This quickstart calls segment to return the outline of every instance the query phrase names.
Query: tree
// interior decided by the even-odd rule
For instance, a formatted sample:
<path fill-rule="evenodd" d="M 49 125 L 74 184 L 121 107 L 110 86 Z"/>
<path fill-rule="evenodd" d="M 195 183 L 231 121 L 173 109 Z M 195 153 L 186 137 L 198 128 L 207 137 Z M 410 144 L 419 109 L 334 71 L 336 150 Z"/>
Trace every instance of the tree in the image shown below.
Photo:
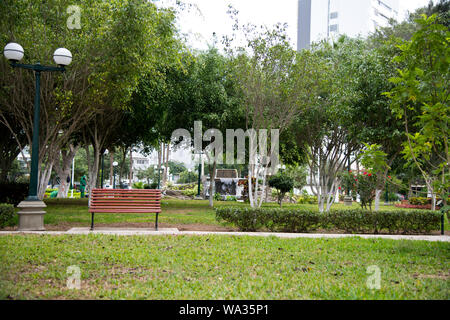
<path fill-rule="evenodd" d="M 183 184 L 192 183 L 197 181 L 198 179 L 198 173 L 186 170 L 180 173 L 180 177 L 178 181 L 178 183 Z"/>
<path fill-rule="evenodd" d="M 270 177 L 268 181 L 269 186 L 276 189 L 277 191 L 277 197 L 278 203 L 282 208 L 282 202 L 284 198 L 286 193 L 290 192 L 294 187 L 294 180 L 288 175 L 282 172 L 278 172 L 277 174 Z"/>
<path fill-rule="evenodd" d="M 339 179 L 340 173 L 347 164 L 352 153 L 358 150 L 359 146 L 358 139 L 352 133 L 349 126 L 352 105 L 350 101 L 354 95 L 352 80 L 352 75 L 348 66 L 352 58 L 359 52 L 362 41 L 358 40 L 352 41 L 345 37 L 341 37 L 336 43 L 330 44 L 323 42 L 313 46 L 310 55 L 310 68 L 315 71 L 311 75 L 315 84 L 309 91 L 309 99 L 302 106 L 303 111 L 296 119 L 290 129 L 293 133 L 297 148 L 303 149 L 308 161 L 310 186 L 312 191 L 318 198 L 319 211 L 329 211 L 332 205 L 339 186 Z"/>
<path fill-rule="evenodd" d="M 361 199 L 364 197 L 361 201 L 364 206 L 368 204 L 371 210 L 372 198 L 372 187 L 374 190 L 373 194 L 375 202 L 375 211 L 379 211 L 379 200 L 381 191 L 386 182 L 387 177 L 387 173 L 390 167 L 387 163 L 387 154 L 381 150 L 381 146 L 376 144 L 372 145 L 365 144 L 365 147 L 358 157 L 365 170 L 368 170 L 370 175 L 364 176 L 359 179 L 360 188 L 364 194 L 363 196 L 360 195 Z"/>
<path fill-rule="evenodd" d="M 0 183 L 5 183 L 8 179 L 8 174 L 12 168 L 14 161 L 19 154 L 23 149 L 26 143 L 26 137 L 25 133 L 21 128 L 19 123 L 15 121 L 13 117 L 8 116 L 7 114 L 2 114 L 3 117 L 7 117 L 10 118 L 3 122 L 0 119 L 0 152 L 2 156 L 0 159 Z"/>
<path fill-rule="evenodd" d="M 71 169 L 73 160 L 79 147 L 78 145 L 70 144 L 67 148 L 63 148 L 60 152 L 61 152 L 61 159 L 55 160 L 54 169 L 60 180 L 58 191 L 58 198 L 66 198 L 69 190 L 71 177 Z"/>
<path fill-rule="evenodd" d="M 173 11 L 169 9 L 159 9 L 152 3 L 140 0 L 118 1 L 85 0 L 78 3 L 82 16 L 82 29 L 66 29 L 67 7 L 74 3 L 64 0 L 43 1 L 27 0 L 19 3 L 14 1 L 2 1 L 0 10 L 2 42 L 15 41 L 21 43 L 26 50 L 26 58 L 46 64 L 52 64 L 51 57 L 54 49 L 61 46 L 69 48 L 75 58 L 65 74 L 43 73 L 42 78 L 41 101 L 40 150 L 39 159 L 40 183 L 39 196 L 43 198 L 43 193 L 55 162 L 59 160 L 61 148 L 67 148 L 72 135 L 96 116 L 114 109 L 124 109 L 141 75 L 153 69 L 156 62 L 163 63 L 175 55 L 176 51 L 172 50 L 176 43 Z M 33 75 L 29 72 L 13 70 L 4 59 L 0 63 L 2 75 L 0 86 L 1 114 L 10 111 L 20 123 L 31 146 L 32 128 L 32 111 L 34 86 Z M 89 164 L 90 172 L 89 188 L 95 186 L 98 169 L 99 152 L 103 151 L 102 141 L 109 140 L 101 136 L 100 127 L 105 128 L 105 123 L 99 125 L 99 118 L 89 123 L 90 130 L 84 130 L 85 143 L 95 142 L 93 161 Z"/>
<path fill-rule="evenodd" d="M 251 206 L 258 207 L 262 205 L 263 197 L 267 176 L 276 172 L 278 163 L 278 148 L 279 140 L 277 134 L 281 134 L 290 127 L 296 116 L 306 109 L 299 106 L 307 105 L 310 101 L 311 93 L 317 86 L 314 66 L 310 62 L 310 54 L 306 51 L 298 53 L 290 46 L 285 33 L 285 26 L 277 25 L 272 30 L 266 29 L 259 33 L 252 27 L 244 27 L 248 46 L 234 50 L 229 50 L 233 64 L 234 72 L 243 94 L 246 120 L 246 128 L 249 132 L 249 156 L 248 193 Z M 271 141 L 257 152 L 257 144 L 256 133 L 261 134 L 261 129 L 271 133 Z M 260 191 L 260 180 L 263 180 Z"/>
<path fill-rule="evenodd" d="M 147 180 L 147 184 L 149 185 L 158 181 L 158 172 L 159 171 L 155 170 L 153 166 L 151 166 L 146 169 L 139 170 L 136 174 L 139 180 L 143 180 L 143 179 Z"/>
<path fill-rule="evenodd" d="M 398 70 L 398 76 L 389 80 L 395 85 L 393 89 L 385 94 L 392 100 L 392 110 L 398 117 L 404 121 L 407 141 L 403 145 L 403 155 L 410 163 L 415 165 L 421 173 L 429 191 L 432 195 L 432 209 L 436 209 L 436 193 L 440 193 L 445 202 L 449 194 L 450 161 L 448 147 L 448 126 L 450 114 L 449 99 L 449 60 L 450 50 L 449 45 L 450 33 L 448 28 L 440 23 L 435 14 L 430 17 L 424 16 L 416 20 L 420 28 L 414 34 L 410 41 L 403 41 L 399 46 L 401 54 L 396 57 L 395 61 L 403 64 L 403 68 Z"/>
<path fill-rule="evenodd" d="M 170 169 L 170 173 L 175 175 L 179 175 L 182 172 L 186 171 L 186 167 L 185 167 L 184 163 L 177 161 L 168 161 L 168 165 Z"/>
<path fill-rule="evenodd" d="M 391 60 L 399 50 L 393 44 L 393 39 L 384 39 L 379 46 L 374 45 L 375 37 L 360 44 L 358 52 L 348 62 L 348 74 L 352 75 L 350 87 L 353 93 L 349 101 L 350 110 L 347 123 L 351 135 L 361 142 L 358 154 L 368 145 L 377 145 L 378 150 L 386 154 L 386 167 L 374 169 L 377 177 L 377 187 L 375 197 L 375 210 L 378 211 L 382 191 L 387 181 L 388 169 L 400 155 L 401 144 L 405 134 L 403 123 L 391 112 L 390 101 L 383 93 L 392 89 L 393 85 L 389 82 L 389 78 L 395 75 L 395 70 L 399 65 Z"/>

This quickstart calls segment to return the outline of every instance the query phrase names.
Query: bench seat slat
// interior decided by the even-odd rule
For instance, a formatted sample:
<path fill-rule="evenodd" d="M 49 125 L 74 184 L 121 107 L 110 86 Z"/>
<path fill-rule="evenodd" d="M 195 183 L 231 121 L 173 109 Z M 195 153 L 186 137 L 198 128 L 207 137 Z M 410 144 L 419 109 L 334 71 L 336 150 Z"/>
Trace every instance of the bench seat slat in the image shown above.
<path fill-rule="evenodd" d="M 125 197 L 121 196 L 109 197 L 94 197 L 94 195 L 91 199 L 91 201 L 96 200 L 132 200 L 130 199 L 139 200 L 159 200 L 162 198 L 158 197 L 151 197 L 153 198 L 147 197 Z"/>
<path fill-rule="evenodd" d="M 125 205 L 119 206 L 115 205 L 104 204 L 95 206 L 90 207 L 93 209 L 110 208 L 116 208 L 120 209 L 125 208 L 129 208 L 129 209 L 133 208 L 137 209 L 142 208 L 160 208 L 160 206 L 152 205 L 146 205 L 148 206 L 140 205 Z"/>
<path fill-rule="evenodd" d="M 111 190 L 107 189 L 93 189 L 90 196 L 89 213 L 92 213 L 91 231 L 94 227 L 94 213 L 156 213 L 156 219 L 155 228 L 158 229 L 158 214 L 161 213 L 161 190 L 152 190 L 146 189 L 142 190 L 130 189 L 115 189 Z"/>
<path fill-rule="evenodd" d="M 151 204 L 160 205 L 160 201 L 126 201 L 128 202 L 120 201 L 91 201 L 91 206 L 95 206 L 101 204 L 114 204 L 118 205 L 127 204 L 129 203 L 133 205 L 140 204 L 146 205 L 147 204 Z"/>
<path fill-rule="evenodd" d="M 114 191 L 106 192 L 102 190 L 103 191 L 94 191 L 91 193 L 96 194 L 159 194 L 159 192 L 151 191 L 140 192 L 132 191 Z"/>
<path fill-rule="evenodd" d="M 130 210 L 126 209 L 108 208 L 103 208 L 105 209 L 96 209 L 93 211 L 88 211 L 91 213 L 159 213 L 162 211 L 159 209 L 134 209 Z"/>

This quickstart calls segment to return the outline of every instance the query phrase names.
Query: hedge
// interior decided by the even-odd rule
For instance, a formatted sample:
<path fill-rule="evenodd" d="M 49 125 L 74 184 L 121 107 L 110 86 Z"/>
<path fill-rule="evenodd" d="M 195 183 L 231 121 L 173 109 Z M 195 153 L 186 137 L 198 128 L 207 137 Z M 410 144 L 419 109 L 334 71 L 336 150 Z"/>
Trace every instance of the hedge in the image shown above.
<path fill-rule="evenodd" d="M 0 228 L 2 228 L 15 225 L 15 221 L 14 216 L 15 218 L 15 212 L 14 207 L 12 204 L 8 204 L 0 203 Z"/>
<path fill-rule="evenodd" d="M 220 222 L 227 222 L 233 224 L 243 231 L 255 231 L 266 229 L 272 231 L 291 232 L 295 233 L 302 232 L 310 232 L 318 229 L 331 230 L 339 230 L 351 233 L 378 233 L 382 231 L 387 231 L 390 233 L 402 233 L 407 234 L 416 233 L 429 233 L 434 230 L 439 230 L 440 226 L 441 213 L 421 210 L 404 211 L 398 210 L 374 212 L 361 209 L 335 210 L 323 214 L 315 211 L 304 209 L 251 208 L 233 207 L 220 207 L 216 209 L 216 219 Z"/>

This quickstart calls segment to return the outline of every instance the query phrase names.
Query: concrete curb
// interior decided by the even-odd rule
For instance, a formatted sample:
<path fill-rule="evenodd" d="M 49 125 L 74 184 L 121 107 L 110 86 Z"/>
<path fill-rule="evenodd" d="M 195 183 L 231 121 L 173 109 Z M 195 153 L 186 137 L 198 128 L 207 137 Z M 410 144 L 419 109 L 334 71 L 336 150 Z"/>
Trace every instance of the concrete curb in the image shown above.
<path fill-rule="evenodd" d="M 0 235 L 38 234 L 47 235 L 82 235 L 95 234 L 118 235 L 124 236 L 141 235 L 157 236 L 166 235 L 206 236 L 214 235 L 227 236 L 237 236 L 274 237 L 292 239 L 304 238 L 319 239 L 361 238 L 368 239 L 380 239 L 403 240 L 442 242 L 450 242 L 450 236 L 406 235 L 378 235 L 356 234 L 304 234 L 282 233 L 254 232 L 227 232 L 193 231 L 180 231 L 175 228 L 162 228 L 157 231 L 150 229 L 143 229 L 137 228 L 131 229 L 109 228 L 100 228 L 90 231 L 89 228 L 73 228 L 67 231 L 0 231 Z"/>

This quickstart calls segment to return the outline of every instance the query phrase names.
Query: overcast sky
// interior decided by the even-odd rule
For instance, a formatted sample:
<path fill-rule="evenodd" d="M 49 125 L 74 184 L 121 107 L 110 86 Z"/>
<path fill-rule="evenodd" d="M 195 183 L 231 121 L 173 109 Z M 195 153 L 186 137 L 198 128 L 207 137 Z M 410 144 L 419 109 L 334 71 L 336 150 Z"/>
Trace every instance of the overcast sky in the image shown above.
<path fill-rule="evenodd" d="M 207 49 L 212 42 L 214 32 L 220 41 L 223 35 L 232 34 L 232 21 L 227 14 L 228 5 L 230 4 L 239 11 L 239 19 L 240 23 L 252 23 L 256 25 L 264 25 L 271 26 L 279 22 L 288 24 L 288 34 L 291 40 L 293 47 L 296 48 L 297 29 L 297 12 L 298 0 L 189 0 L 184 0 L 184 2 L 194 5 L 191 9 L 181 12 L 178 20 L 179 26 L 183 33 L 189 33 L 189 44 L 196 49 Z M 401 17 L 404 18 L 408 10 L 413 11 L 418 8 L 427 5 L 430 0 L 400 0 L 400 7 Z M 155 4 L 167 6 L 174 3 L 177 0 L 154 0 Z"/>

